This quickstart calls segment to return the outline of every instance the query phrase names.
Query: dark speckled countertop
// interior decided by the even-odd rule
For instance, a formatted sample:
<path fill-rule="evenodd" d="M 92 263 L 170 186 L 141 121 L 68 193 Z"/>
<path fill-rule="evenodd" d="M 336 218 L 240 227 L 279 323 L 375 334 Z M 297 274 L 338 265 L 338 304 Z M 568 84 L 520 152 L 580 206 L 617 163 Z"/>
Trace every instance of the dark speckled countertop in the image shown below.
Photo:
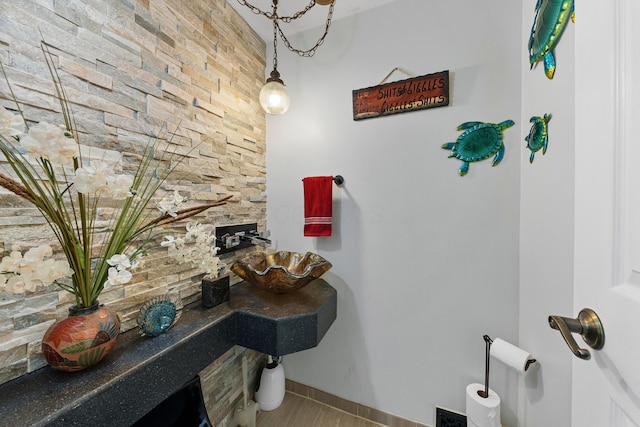
<path fill-rule="evenodd" d="M 321 278 L 294 293 L 281 295 L 261 291 L 244 282 L 231 287 L 230 301 L 209 309 L 203 309 L 198 302 L 184 308 L 181 318 L 166 334 L 153 338 L 139 336 L 135 330 L 121 334 L 114 348 L 100 364 L 87 370 L 73 373 L 60 372 L 47 367 L 0 385 L 0 424 L 8 426 L 110 426 L 127 426 L 139 419 L 236 344 L 270 355 L 279 356 L 314 347 L 318 344 L 336 317 L 337 292 Z"/>

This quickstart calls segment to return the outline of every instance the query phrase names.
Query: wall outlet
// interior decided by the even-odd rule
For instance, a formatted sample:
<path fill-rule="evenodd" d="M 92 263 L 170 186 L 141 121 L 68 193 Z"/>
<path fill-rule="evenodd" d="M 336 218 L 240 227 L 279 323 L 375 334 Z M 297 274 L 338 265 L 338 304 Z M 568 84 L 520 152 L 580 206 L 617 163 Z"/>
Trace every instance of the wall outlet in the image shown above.
<path fill-rule="evenodd" d="M 465 415 L 455 412 L 438 407 L 436 407 L 436 427 L 467 427 L 467 418 Z"/>

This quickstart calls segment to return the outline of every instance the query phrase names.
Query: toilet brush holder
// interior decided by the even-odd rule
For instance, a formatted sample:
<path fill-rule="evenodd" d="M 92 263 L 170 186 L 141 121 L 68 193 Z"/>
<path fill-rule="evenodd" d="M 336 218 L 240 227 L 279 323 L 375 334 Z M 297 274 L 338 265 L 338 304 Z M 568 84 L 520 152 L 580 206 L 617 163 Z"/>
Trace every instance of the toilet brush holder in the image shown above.
<path fill-rule="evenodd" d="M 259 405 L 261 411 L 270 411 L 279 407 L 283 402 L 285 394 L 285 375 L 283 365 L 274 360 L 272 356 L 268 356 L 267 364 L 261 374 L 259 389 L 255 393 L 256 400 Z"/>
<path fill-rule="evenodd" d="M 256 421 L 257 413 L 259 409 L 259 403 L 252 401 L 248 401 L 246 406 L 242 406 L 237 408 L 234 414 L 233 422 L 233 426 L 250 427 L 256 427 Z"/>
<path fill-rule="evenodd" d="M 256 427 L 256 416 L 259 409 L 259 405 L 256 401 L 249 400 L 248 385 L 248 365 L 247 356 L 245 352 L 242 359 L 243 394 L 243 403 L 236 408 L 232 422 L 233 427 L 239 426 L 244 427 Z"/>

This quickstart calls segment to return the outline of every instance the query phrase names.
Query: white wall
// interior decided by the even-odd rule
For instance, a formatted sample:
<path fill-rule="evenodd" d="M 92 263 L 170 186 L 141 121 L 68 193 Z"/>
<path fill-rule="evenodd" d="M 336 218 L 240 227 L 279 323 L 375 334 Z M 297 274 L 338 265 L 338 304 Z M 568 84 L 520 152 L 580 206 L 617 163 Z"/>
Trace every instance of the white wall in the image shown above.
<path fill-rule="evenodd" d="M 424 423 L 434 424 L 435 405 L 465 412 L 465 385 L 484 380 L 484 334 L 518 343 L 520 174 L 525 124 L 521 119 L 521 75 L 524 64 L 521 22 L 522 4 L 509 0 L 476 1 L 472 0 L 446 1 L 402 0 L 333 23 L 329 37 L 313 58 L 299 58 L 279 44 L 279 69 L 292 97 L 291 110 L 284 116 L 267 118 L 268 224 L 278 249 L 317 252 L 335 265 L 324 278 L 338 290 L 338 318 L 317 348 L 284 357 L 286 377 L 351 400 Z M 415 75 L 451 70 L 451 106 L 355 122 L 352 118 L 351 90 L 377 85 L 393 67 L 400 67 Z M 506 154 L 502 164 L 492 169 L 489 160 L 471 165 L 468 176 L 458 177 L 459 160 L 451 159 L 440 146 L 457 138 L 456 126 L 465 121 L 499 122 L 511 118 L 517 125 L 505 131 Z M 303 176 L 342 174 L 347 182 L 342 188 L 334 187 L 334 235 L 329 238 L 303 237 Z M 504 366 L 492 362 L 491 386 L 503 397 L 502 421 L 511 427 L 517 424 L 518 378 Z M 309 32 L 294 41 L 311 46 L 319 32 Z M 408 78 L 402 74 L 394 74 L 389 81 Z"/>
<path fill-rule="evenodd" d="M 574 71 L 574 24 L 569 23 L 555 51 L 557 66 L 554 78 L 550 80 L 545 76 L 543 63 L 533 70 L 523 68 L 522 132 L 528 134 L 530 125 L 524 125 L 532 116 L 553 115 L 549 125 L 550 136 L 546 155 L 538 152 L 533 163 L 529 163 L 530 150 L 522 150 L 521 165 L 520 286 L 520 346 L 535 354 L 541 363 L 539 372 L 526 377 L 524 394 L 521 399 L 521 426 L 569 426 L 571 401 L 571 363 L 574 358 L 559 333 L 548 326 L 548 315 L 577 316 L 573 311 L 574 163 L 575 149 L 574 126 Z M 523 38 L 527 43 L 534 17 L 535 0 L 523 6 Z M 522 63 L 528 63 L 527 49 L 521 49 Z"/>

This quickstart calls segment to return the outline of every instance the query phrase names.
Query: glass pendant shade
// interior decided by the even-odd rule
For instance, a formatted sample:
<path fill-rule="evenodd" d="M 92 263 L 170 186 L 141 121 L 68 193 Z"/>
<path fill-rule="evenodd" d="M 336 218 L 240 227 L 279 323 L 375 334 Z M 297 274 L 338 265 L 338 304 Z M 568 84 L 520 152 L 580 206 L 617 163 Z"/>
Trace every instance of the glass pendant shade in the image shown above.
<path fill-rule="evenodd" d="M 259 95 L 259 100 L 262 107 L 268 114 L 279 115 L 285 114 L 290 105 L 290 99 L 286 88 L 283 82 L 279 77 L 277 70 L 271 72 L 271 78 L 268 79 L 266 83 L 262 88 Z"/>
<path fill-rule="evenodd" d="M 290 99 L 284 84 L 277 69 L 277 43 L 279 35 L 289 50 L 296 53 L 301 56 L 309 57 L 313 55 L 318 48 L 324 41 L 328 33 L 333 14 L 335 0 L 314 0 L 302 10 L 289 17 L 279 16 L 277 12 L 278 4 L 278 0 L 272 0 L 272 12 L 268 13 L 252 5 L 248 4 L 246 0 L 238 0 L 238 2 L 250 8 L 253 13 L 259 14 L 264 16 L 271 20 L 273 24 L 273 70 L 259 94 L 259 101 L 262 107 L 267 114 L 276 115 L 281 115 L 287 112 L 290 104 Z M 303 15 L 316 4 L 324 6 L 328 6 L 327 18 L 324 32 L 313 47 L 306 50 L 302 50 L 294 48 L 289 41 L 280 27 L 279 21 L 288 23 Z"/>

